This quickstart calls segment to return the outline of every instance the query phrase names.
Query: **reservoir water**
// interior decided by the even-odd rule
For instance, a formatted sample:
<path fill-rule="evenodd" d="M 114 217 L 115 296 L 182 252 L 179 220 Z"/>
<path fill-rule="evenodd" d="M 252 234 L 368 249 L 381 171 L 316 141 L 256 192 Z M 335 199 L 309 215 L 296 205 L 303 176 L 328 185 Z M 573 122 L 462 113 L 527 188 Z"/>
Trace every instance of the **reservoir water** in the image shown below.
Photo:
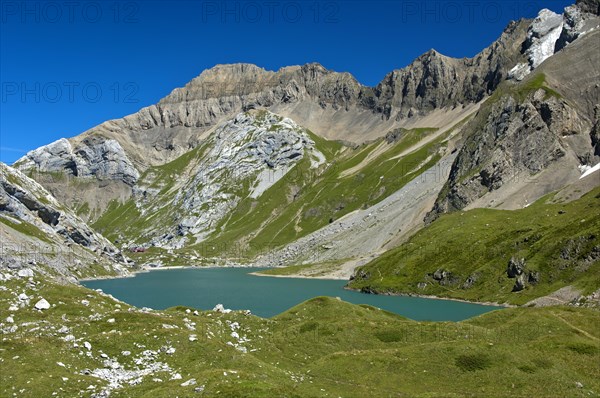
<path fill-rule="evenodd" d="M 128 278 L 82 281 L 82 285 L 94 289 L 100 289 L 131 305 L 156 309 L 164 309 L 179 305 L 187 306 L 205 310 L 211 309 L 220 302 L 226 308 L 237 310 L 249 309 L 253 314 L 263 317 L 272 317 L 304 301 L 317 296 L 339 297 L 345 301 L 357 304 L 368 304 L 416 320 L 447 321 L 460 321 L 489 311 L 501 309 L 497 307 L 446 300 L 396 296 L 371 295 L 343 289 L 347 281 L 292 278 L 278 278 L 249 275 L 261 269 L 255 268 L 186 268 L 182 269 L 160 270 L 136 274 L 135 277 Z"/>

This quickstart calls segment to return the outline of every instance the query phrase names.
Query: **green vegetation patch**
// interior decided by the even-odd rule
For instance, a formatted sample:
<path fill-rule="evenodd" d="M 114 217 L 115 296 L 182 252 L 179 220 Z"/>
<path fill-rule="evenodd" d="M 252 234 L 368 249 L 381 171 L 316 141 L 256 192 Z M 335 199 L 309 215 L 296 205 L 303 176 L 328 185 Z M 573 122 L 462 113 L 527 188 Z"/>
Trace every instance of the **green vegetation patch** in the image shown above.
<path fill-rule="evenodd" d="M 477 209 L 446 214 L 410 238 L 407 242 L 356 270 L 356 277 L 348 284 L 351 288 L 378 293 L 409 293 L 433 295 L 479 301 L 507 302 L 514 304 L 523 304 L 535 298 L 549 294 L 567 285 L 572 285 L 587 295 L 600 287 L 600 257 L 597 252 L 600 245 L 600 214 L 597 210 L 600 206 L 600 187 L 576 201 L 563 204 L 549 204 L 551 197 L 541 199 L 527 208 L 513 211 L 485 209 Z M 515 289 L 517 277 L 509 277 L 507 272 L 512 259 L 517 269 L 524 260 L 522 272 L 525 285 L 522 290 Z"/>

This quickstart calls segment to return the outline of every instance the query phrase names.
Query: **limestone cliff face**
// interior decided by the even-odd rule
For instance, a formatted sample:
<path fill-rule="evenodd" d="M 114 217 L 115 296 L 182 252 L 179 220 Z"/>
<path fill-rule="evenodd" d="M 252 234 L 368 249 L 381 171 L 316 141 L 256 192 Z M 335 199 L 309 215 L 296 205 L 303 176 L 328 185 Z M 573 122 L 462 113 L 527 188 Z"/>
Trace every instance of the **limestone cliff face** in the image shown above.
<path fill-rule="evenodd" d="M 600 77 L 600 54 L 594 46 L 600 38 L 600 31 L 596 31 L 585 36 L 544 63 L 537 72 L 518 84 L 509 84 L 495 94 L 491 101 L 483 107 L 466 129 L 467 138 L 452 166 L 449 178 L 427 219 L 431 222 L 442 213 L 463 209 L 489 193 L 503 189 L 512 193 L 529 190 L 537 192 L 537 197 L 562 187 L 563 182 L 579 168 L 584 169 L 595 166 L 600 160 L 598 149 L 598 136 L 600 87 L 597 82 Z"/>
<path fill-rule="evenodd" d="M 116 180 L 123 181 L 128 185 L 133 186 L 139 177 L 139 173 L 133 165 L 121 146 L 116 140 L 94 136 L 90 136 L 82 140 L 75 150 L 69 141 L 65 139 L 61 139 L 55 142 L 37 149 L 28 153 L 26 157 L 18 162 L 21 169 L 52 172 L 61 171 L 76 177 L 90 177 L 94 176 L 100 180 Z"/>
<path fill-rule="evenodd" d="M 406 68 L 392 72 L 376 88 L 378 109 L 390 116 L 399 119 L 411 117 L 418 114 L 423 114 L 435 109 L 446 107 L 454 107 L 460 104 L 479 102 L 494 91 L 501 82 L 506 79 L 508 72 L 522 57 L 521 46 L 526 37 L 526 33 L 529 21 L 522 20 L 510 24 L 497 41 L 473 58 L 456 59 L 444 56 L 433 50 L 424 54 Z"/>

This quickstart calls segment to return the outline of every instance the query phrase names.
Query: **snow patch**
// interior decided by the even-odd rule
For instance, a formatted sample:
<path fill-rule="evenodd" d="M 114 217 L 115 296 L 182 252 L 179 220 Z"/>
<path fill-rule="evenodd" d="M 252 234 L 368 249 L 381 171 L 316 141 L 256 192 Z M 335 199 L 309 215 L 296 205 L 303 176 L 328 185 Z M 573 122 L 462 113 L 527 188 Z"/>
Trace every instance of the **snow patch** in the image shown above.
<path fill-rule="evenodd" d="M 600 170 L 600 163 L 599 163 L 592 167 L 587 165 L 582 165 L 578 166 L 582 174 L 580 178 L 581 179 L 582 179 L 586 177 L 599 170 Z"/>

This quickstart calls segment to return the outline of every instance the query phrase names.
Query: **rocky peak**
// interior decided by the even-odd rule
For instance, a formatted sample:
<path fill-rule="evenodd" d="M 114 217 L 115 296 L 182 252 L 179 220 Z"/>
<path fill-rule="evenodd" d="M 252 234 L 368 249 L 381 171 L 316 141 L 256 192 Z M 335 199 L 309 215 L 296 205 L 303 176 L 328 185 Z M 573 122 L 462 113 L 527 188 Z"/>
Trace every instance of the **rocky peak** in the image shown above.
<path fill-rule="evenodd" d="M 523 79 L 547 59 L 562 49 L 582 35 L 600 27 L 600 21 L 594 13 L 590 3 L 597 3 L 596 0 L 590 2 L 579 2 L 575 5 L 566 7 L 563 14 L 557 14 L 547 9 L 542 9 L 528 28 L 527 39 L 523 44 L 522 53 L 527 56 L 528 63 L 519 63 L 510 71 L 509 76 L 519 81 Z"/>

